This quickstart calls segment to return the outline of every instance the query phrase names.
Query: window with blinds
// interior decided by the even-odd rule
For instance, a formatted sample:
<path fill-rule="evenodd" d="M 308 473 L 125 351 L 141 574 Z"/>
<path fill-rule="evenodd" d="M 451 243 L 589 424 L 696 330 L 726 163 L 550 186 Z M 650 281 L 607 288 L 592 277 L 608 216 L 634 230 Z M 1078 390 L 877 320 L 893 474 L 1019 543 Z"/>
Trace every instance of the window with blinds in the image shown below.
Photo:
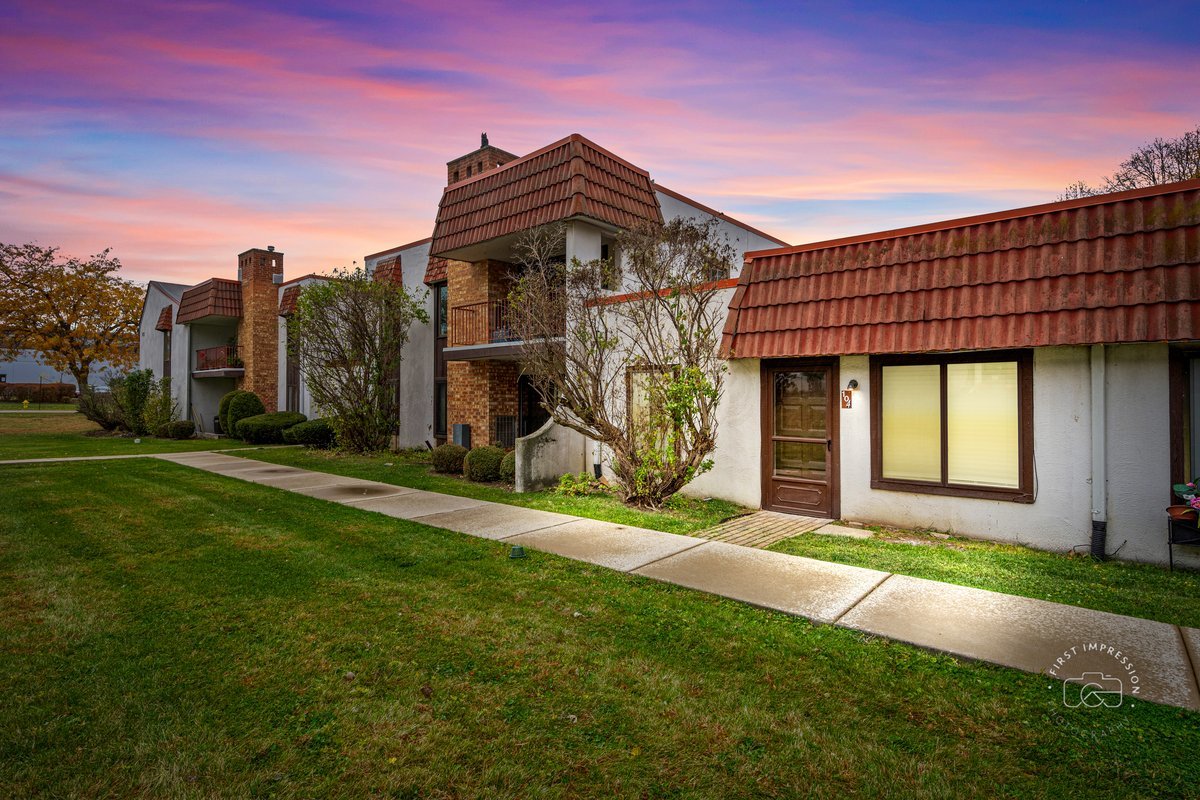
<path fill-rule="evenodd" d="M 873 413 L 872 450 L 872 486 L 880 488 L 1032 501 L 1032 358 L 1027 351 L 986 354 L 879 357 L 872 360 L 871 396 Z"/>

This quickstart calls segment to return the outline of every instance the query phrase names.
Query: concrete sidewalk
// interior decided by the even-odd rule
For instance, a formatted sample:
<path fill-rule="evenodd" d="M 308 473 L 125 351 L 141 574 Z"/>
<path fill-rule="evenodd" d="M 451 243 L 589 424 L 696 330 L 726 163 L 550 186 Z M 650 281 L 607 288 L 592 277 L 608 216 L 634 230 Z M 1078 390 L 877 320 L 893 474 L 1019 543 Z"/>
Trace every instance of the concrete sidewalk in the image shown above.
<path fill-rule="evenodd" d="M 1084 680 L 1085 673 L 1098 673 L 1118 681 L 1126 702 L 1145 700 L 1200 711 L 1196 669 L 1200 664 L 1200 630 L 730 544 L 277 465 L 207 451 L 156 455 L 164 460 L 448 530 L 524 546 L 787 613 L 963 657 L 1053 676 L 1053 680 Z"/>

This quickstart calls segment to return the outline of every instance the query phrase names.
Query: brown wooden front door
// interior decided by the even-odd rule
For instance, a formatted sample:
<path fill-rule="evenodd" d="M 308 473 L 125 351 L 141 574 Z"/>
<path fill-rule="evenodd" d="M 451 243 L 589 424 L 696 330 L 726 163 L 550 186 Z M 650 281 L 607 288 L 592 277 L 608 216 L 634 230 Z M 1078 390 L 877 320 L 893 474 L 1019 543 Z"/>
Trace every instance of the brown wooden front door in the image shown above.
<path fill-rule="evenodd" d="M 838 438 L 837 433 L 838 408 L 837 367 L 831 363 L 788 362 L 784 363 L 764 363 L 762 376 L 763 434 L 763 509 L 832 518 L 838 514 L 837 479 Z"/>

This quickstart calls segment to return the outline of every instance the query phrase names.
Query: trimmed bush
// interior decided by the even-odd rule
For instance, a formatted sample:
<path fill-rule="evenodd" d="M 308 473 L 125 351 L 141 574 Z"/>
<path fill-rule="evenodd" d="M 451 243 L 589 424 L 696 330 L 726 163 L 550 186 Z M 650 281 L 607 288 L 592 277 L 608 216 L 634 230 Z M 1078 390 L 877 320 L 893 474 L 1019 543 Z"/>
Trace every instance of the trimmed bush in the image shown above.
<path fill-rule="evenodd" d="M 158 438 L 179 439 L 187 439 L 192 437 L 195 432 L 195 423 L 189 420 L 178 420 L 159 425 L 156 429 L 155 434 Z"/>
<path fill-rule="evenodd" d="M 335 437 L 335 433 L 331 422 L 326 419 L 318 418 L 299 423 L 284 430 L 282 439 L 285 443 L 317 448 L 326 448 L 332 446 Z"/>
<path fill-rule="evenodd" d="M 244 390 L 235 389 L 222 397 L 219 403 L 218 412 L 218 421 L 221 428 L 220 432 L 228 435 L 232 435 L 232 431 L 229 425 L 228 418 L 228 410 L 231 402 L 235 396 L 245 393 Z"/>
<path fill-rule="evenodd" d="M 463 466 L 467 450 L 459 445 L 447 443 L 433 449 L 430 456 L 433 468 L 436 472 L 450 474 L 463 474 Z"/>
<path fill-rule="evenodd" d="M 478 482 L 492 482 L 500 479 L 500 466 L 505 454 L 501 448 L 490 446 L 485 446 L 472 449 L 464 459 L 464 474 L 470 480 Z"/>
<path fill-rule="evenodd" d="M 307 418 L 302 413 L 286 412 L 265 413 L 240 419 L 236 424 L 237 435 L 247 443 L 256 444 L 273 444 L 282 443 L 284 431 L 292 426 L 305 422 Z M 236 406 L 237 398 L 231 406 L 231 420 L 233 417 L 232 409 Z"/>
<path fill-rule="evenodd" d="M 242 391 L 234 396 L 230 401 L 227 412 L 228 426 L 223 427 L 226 433 L 241 438 L 239 423 L 247 418 L 266 414 L 266 409 L 260 398 L 252 392 Z M 296 421 L 303 421 L 304 417 L 300 415 L 301 419 Z"/>
<path fill-rule="evenodd" d="M 515 450 L 505 454 L 500 464 L 500 477 L 503 481 L 511 483 L 515 481 L 515 474 L 516 470 L 515 463 Z"/>

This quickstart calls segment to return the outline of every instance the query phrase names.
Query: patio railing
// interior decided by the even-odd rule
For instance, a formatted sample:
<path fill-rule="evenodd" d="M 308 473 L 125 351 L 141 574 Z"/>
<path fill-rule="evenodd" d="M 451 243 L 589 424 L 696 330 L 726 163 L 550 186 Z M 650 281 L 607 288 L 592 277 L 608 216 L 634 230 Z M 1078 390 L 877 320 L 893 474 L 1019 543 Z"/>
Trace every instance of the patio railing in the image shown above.
<path fill-rule="evenodd" d="M 238 353 L 237 345 L 224 345 L 196 350 L 196 371 L 220 369 L 243 368 L 244 364 Z"/>

